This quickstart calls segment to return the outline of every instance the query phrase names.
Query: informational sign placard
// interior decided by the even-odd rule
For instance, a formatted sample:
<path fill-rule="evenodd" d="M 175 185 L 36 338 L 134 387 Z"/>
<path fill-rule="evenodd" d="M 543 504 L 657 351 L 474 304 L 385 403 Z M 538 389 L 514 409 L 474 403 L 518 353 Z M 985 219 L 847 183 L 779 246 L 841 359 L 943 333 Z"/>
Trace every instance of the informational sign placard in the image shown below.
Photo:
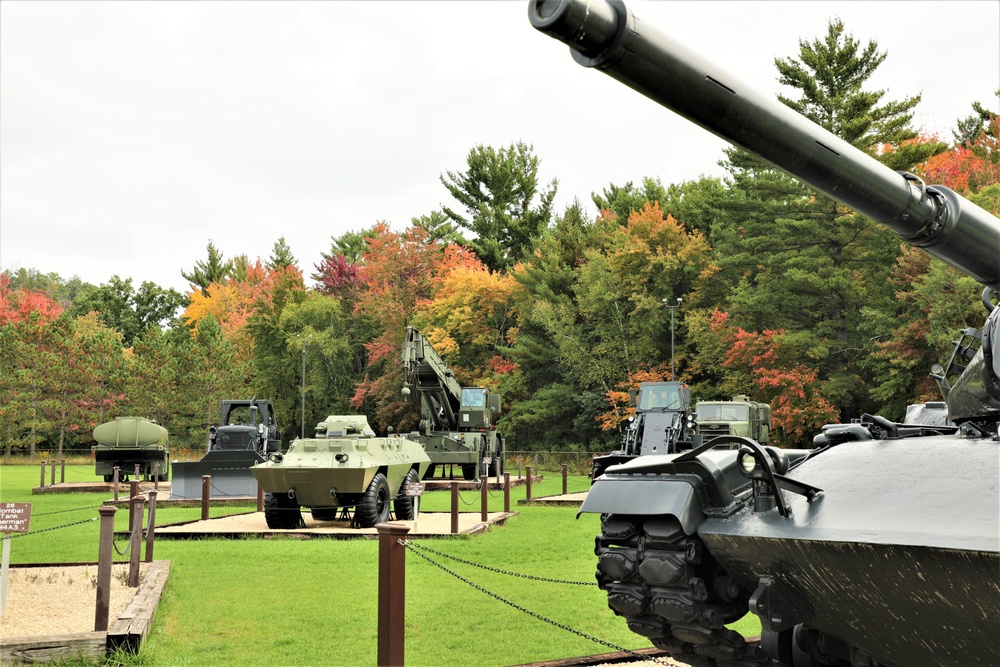
<path fill-rule="evenodd" d="M 4 614 L 6 610 L 8 575 L 10 556 L 10 540 L 9 533 L 29 533 L 31 509 L 31 503 L 0 503 L 0 534 L 4 535 L 2 550 L 0 557 L 0 617 Z"/>
<path fill-rule="evenodd" d="M 0 533 L 29 532 L 31 511 L 32 503 L 0 503 Z"/>
<path fill-rule="evenodd" d="M 407 484 L 406 491 L 405 495 L 410 496 L 420 496 L 424 494 L 425 488 L 425 484 L 420 482 L 415 482 Z"/>

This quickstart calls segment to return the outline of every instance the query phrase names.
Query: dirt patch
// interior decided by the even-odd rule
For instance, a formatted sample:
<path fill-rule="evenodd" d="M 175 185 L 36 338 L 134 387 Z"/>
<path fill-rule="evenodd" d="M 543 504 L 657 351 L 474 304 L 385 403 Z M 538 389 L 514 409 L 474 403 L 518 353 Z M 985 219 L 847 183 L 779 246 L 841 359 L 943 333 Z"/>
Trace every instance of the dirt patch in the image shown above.
<path fill-rule="evenodd" d="M 13 567 L 9 570 L 6 612 L 0 620 L 0 637 L 6 640 L 22 637 L 94 632 L 97 580 L 97 565 L 75 566 L 27 567 Z M 109 625 L 124 612 L 138 589 L 127 586 L 129 563 L 113 565 L 111 581 L 109 611 Z M 140 587 L 145 577 L 149 564 L 140 563 Z"/>

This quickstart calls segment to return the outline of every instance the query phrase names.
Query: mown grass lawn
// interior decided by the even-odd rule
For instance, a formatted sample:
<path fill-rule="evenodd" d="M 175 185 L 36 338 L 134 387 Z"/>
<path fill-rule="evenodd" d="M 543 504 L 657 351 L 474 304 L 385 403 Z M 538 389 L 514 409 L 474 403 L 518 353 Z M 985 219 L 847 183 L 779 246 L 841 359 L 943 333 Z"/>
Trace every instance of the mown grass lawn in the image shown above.
<path fill-rule="evenodd" d="M 155 558 L 171 560 L 170 578 L 146 649 L 136 662 L 152 665 L 374 665 L 377 651 L 377 542 L 373 540 L 287 539 L 242 539 L 156 540 Z M 511 665 L 607 652 L 613 650 L 553 626 L 491 597 L 410 553 L 407 559 L 406 663 L 417 666 Z M 594 537 L 599 529 L 598 517 L 586 514 L 577 519 L 574 507 L 516 506 L 526 491 L 521 486 L 512 491 L 512 508 L 520 514 L 480 536 L 421 540 L 417 543 L 474 563 L 540 577 L 592 582 L 595 568 Z M 431 556 L 466 579 L 533 612 L 618 646 L 641 649 L 650 643 L 634 634 L 607 607 L 605 593 L 596 587 L 524 580 Z M 32 532 L 94 518 L 106 494 L 30 494 L 39 479 L 38 466 L 1 466 L 0 471 L 0 502 L 33 502 Z M 12 542 L 12 563 L 95 561 L 98 549 L 98 521 L 28 535 Z M 200 508 L 177 508 L 157 506 L 157 524 L 199 519 Z M 450 491 L 434 491 L 422 497 L 421 512 L 449 510 Z M 561 493 L 561 477 L 551 474 L 533 488 L 534 497 Z M 67 481 L 95 480 L 92 465 L 67 466 Z M 479 493 L 464 490 L 462 511 L 479 512 Z M 749 616 L 736 627 L 746 635 L 760 632 L 754 618 Z M 570 477 L 569 492 L 586 490 L 590 483 L 585 477 Z M 490 497 L 490 511 L 502 510 L 503 494 L 495 491 Z M 127 530 L 127 510 L 116 514 L 116 530 Z M 218 507 L 212 517 L 253 508 Z"/>

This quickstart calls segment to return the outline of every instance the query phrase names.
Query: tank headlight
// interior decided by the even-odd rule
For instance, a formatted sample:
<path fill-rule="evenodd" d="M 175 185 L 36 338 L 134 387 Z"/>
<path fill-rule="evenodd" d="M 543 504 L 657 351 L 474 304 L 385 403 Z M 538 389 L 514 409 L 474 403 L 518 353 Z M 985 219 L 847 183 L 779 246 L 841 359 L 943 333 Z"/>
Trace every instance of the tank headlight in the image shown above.
<path fill-rule="evenodd" d="M 283 456 L 280 452 L 275 452 L 268 455 L 268 460 L 274 463 L 279 463 L 283 460 Z"/>
<path fill-rule="evenodd" d="M 742 475 L 748 478 L 751 478 L 758 464 L 754 453 L 748 449 L 744 449 L 739 452 L 737 460 L 738 467 Z"/>
<path fill-rule="evenodd" d="M 346 462 L 348 459 L 348 455 L 345 453 L 337 453 L 334 458 L 337 462 L 342 463 Z"/>

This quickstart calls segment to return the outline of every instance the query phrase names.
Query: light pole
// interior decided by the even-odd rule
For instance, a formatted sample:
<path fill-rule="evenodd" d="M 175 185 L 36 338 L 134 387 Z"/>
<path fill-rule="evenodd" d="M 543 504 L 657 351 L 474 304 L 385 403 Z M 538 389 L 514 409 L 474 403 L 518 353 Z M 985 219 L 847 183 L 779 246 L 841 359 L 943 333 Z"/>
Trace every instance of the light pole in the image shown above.
<path fill-rule="evenodd" d="M 671 381 L 675 381 L 674 352 L 674 310 L 680 306 L 682 302 L 682 298 L 677 296 L 675 305 L 669 305 L 668 299 L 664 298 L 662 301 L 666 308 L 670 309 L 671 317 L 671 345 L 670 349 L 671 357 Z"/>
<path fill-rule="evenodd" d="M 312 336 L 303 337 L 301 334 L 297 337 L 302 341 L 302 348 L 301 353 L 302 357 L 301 392 L 301 415 L 300 438 L 304 440 L 305 410 L 305 366 L 306 356 L 305 358 L 306 343 Z"/>

